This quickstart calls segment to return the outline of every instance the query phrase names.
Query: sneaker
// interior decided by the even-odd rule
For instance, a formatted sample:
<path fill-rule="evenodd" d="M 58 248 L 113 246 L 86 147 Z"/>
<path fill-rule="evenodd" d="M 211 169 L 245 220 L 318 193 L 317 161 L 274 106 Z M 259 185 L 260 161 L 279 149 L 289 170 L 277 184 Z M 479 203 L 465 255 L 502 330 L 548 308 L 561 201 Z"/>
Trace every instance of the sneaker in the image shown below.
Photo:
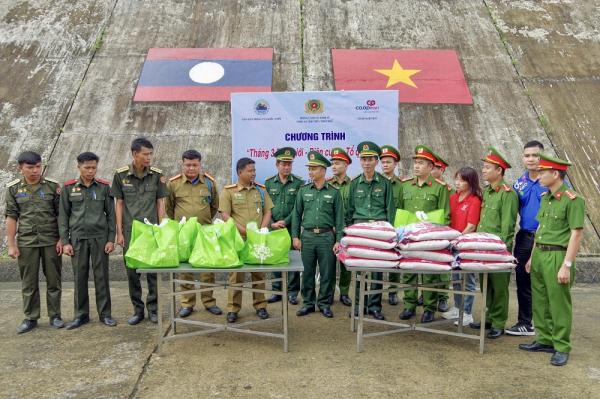
<path fill-rule="evenodd" d="M 518 336 L 534 336 L 535 334 L 535 330 L 533 327 L 529 327 L 525 325 L 520 324 L 516 324 L 516 325 L 512 327 L 505 330 L 506 334 Z"/>
<path fill-rule="evenodd" d="M 464 313 L 463 318 L 463 324 L 462 322 L 463 327 L 466 326 L 467 326 L 471 323 L 473 323 L 473 318 L 471 314 Z M 458 326 L 459 322 L 458 320 L 454 322 L 454 325 Z"/>
<path fill-rule="evenodd" d="M 443 313 L 442 316 L 445 319 L 449 319 L 447 320 L 454 319 L 455 319 L 459 317 L 459 309 L 454 307 L 453 307 L 448 311 Z"/>

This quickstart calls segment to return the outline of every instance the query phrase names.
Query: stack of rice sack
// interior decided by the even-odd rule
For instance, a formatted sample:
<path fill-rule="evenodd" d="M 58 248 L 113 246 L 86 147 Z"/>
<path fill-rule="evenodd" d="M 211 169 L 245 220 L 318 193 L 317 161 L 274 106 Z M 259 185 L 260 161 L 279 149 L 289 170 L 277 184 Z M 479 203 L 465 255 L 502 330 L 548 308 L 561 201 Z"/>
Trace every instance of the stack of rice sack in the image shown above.
<path fill-rule="evenodd" d="M 360 223 L 349 226 L 344 230 L 346 235 L 341 241 L 342 249 L 337 255 L 339 260 L 349 266 L 381 268 L 397 268 L 399 263 L 400 255 L 396 249 L 398 236 L 392 225 L 386 222 L 377 221 L 379 222 Z"/>
<path fill-rule="evenodd" d="M 402 257 L 400 264 L 400 269 L 426 271 L 450 271 L 455 258 L 449 250 L 451 241 L 461 236 L 461 233 L 449 227 L 439 224 L 424 222 L 419 222 L 406 225 L 397 229 L 399 236 L 398 246 Z"/>
<path fill-rule="evenodd" d="M 508 252 L 505 244 L 498 236 L 487 233 L 472 233 L 463 235 L 452 241 L 453 254 L 457 257 L 453 267 L 458 267 L 463 270 L 475 271 L 488 270 L 496 270 L 514 268 L 515 266 L 514 262 L 515 258 Z"/>

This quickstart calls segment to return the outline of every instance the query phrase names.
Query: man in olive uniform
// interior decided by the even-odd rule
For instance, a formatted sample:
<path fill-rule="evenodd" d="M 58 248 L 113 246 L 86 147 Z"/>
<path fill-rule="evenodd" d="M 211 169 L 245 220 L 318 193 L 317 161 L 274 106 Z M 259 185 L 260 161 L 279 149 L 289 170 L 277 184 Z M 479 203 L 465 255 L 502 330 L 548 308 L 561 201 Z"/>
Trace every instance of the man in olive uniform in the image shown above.
<path fill-rule="evenodd" d="M 417 145 L 415 151 L 413 170 L 415 177 L 403 182 L 403 195 L 404 209 L 410 212 L 429 212 L 442 209 L 444 213 L 444 222 L 447 226 L 450 222 L 450 214 L 449 193 L 444 182 L 433 178 L 431 173 L 437 160 L 433 152 L 426 145 Z M 421 319 L 422 323 L 432 322 L 438 305 L 438 293 L 433 291 L 423 291 L 423 298 L 424 312 Z M 399 318 L 405 321 L 416 315 L 416 308 L 418 301 L 417 290 L 405 291 L 404 300 L 404 309 Z M 405 284 L 417 284 L 418 274 L 403 273 L 403 280 Z M 440 281 L 438 275 L 422 274 L 423 284 L 434 283 Z"/>
<path fill-rule="evenodd" d="M 197 222 L 203 225 L 212 223 L 213 219 L 218 211 L 219 199 L 214 178 L 206 172 L 200 173 L 202 168 L 201 161 L 201 154 L 195 150 L 187 150 L 182 155 L 182 172 L 172 177 L 167 184 L 169 195 L 165 200 L 165 212 L 170 219 L 181 221 L 184 217 L 188 220 L 193 217 L 197 217 Z M 191 314 L 196 303 L 196 294 L 181 294 L 181 308 L 178 316 L 185 318 Z M 222 314 L 222 310 L 218 307 L 212 291 L 201 292 L 201 300 L 205 308 L 213 314 L 218 315 Z M 215 283 L 215 273 L 200 273 L 200 282 Z M 181 280 L 193 281 L 193 273 L 178 273 Z M 194 284 L 180 284 L 182 291 L 196 289 Z"/>
<path fill-rule="evenodd" d="M 348 165 L 352 163 L 352 159 L 348 155 L 341 147 L 336 147 L 331 150 L 331 168 L 334 176 L 326 179 L 329 184 L 338 189 L 343 201 L 344 215 L 346 214 L 347 205 L 349 193 L 350 179 L 346 173 Z M 340 300 L 344 306 L 351 306 L 352 302 L 348 295 L 352 276 L 351 272 L 346 269 L 344 263 L 338 260 L 340 267 L 339 287 L 340 291 Z M 333 302 L 333 298 L 332 296 L 331 302 Z"/>
<path fill-rule="evenodd" d="M 79 178 L 66 181 L 63 188 L 60 201 L 59 231 L 63 246 L 63 254 L 71 256 L 75 283 L 74 302 L 74 320 L 67 326 L 67 330 L 75 329 L 90 321 L 88 285 L 90 258 L 94 276 L 96 306 L 100 320 L 106 326 L 116 326 L 116 322 L 111 315 L 111 303 L 109 283 L 109 253 L 113 252 L 116 230 L 116 224 L 114 206 L 114 200 L 109 193 L 110 188 L 109 182 L 95 178 L 98 166 L 99 157 L 95 154 L 90 152 L 85 152 L 77 156 L 78 169 L 80 173 Z"/>
<path fill-rule="evenodd" d="M 526 269 L 531 275 L 533 314 L 538 337 L 532 344 L 522 344 L 518 347 L 523 350 L 552 352 L 551 365 L 560 366 L 567 364 L 572 345 L 570 341 L 572 322 L 572 312 L 571 289 L 575 276 L 574 262 L 582 240 L 585 214 L 585 202 L 576 192 L 568 188 L 564 181 L 569 163 L 562 160 L 538 153 L 540 160 L 538 167 L 540 184 L 550 191 L 543 194 L 537 219 L 540 223 L 536 233 L 535 244 L 531 258 L 526 265 Z"/>
<path fill-rule="evenodd" d="M 298 190 L 304 183 L 304 178 L 292 174 L 292 166 L 296 153 L 295 149 L 288 147 L 284 147 L 275 152 L 276 162 L 277 174 L 266 179 L 265 184 L 266 189 L 274 205 L 269 226 L 272 230 L 276 230 L 286 228 L 291 237 L 292 221 L 292 215 Z M 298 305 L 297 296 L 300 290 L 300 272 L 288 272 L 288 302 L 293 305 Z M 274 303 L 282 299 L 280 295 L 273 295 L 267 299 L 267 303 Z M 272 290 L 281 291 L 281 281 L 272 282 Z M 282 276 L 281 272 L 272 272 L 271 278 L 276 279 Z"/>
<path fill-rule="evenodd" d="M 161 170 L 150 165 L 153 155 L 153 145 L 145 137 L 132 140 L 131 149 L 134 160 L 130 165 L 119 168 L 115 173 L 110 193 L 116 200 L 115 210 L 117 229 L 117 244 L 124 248 L 123 255 L 125 255 L 130 246 L 132 224 L 135 219 L 143 223 L 145 219 L 154 224 L 159 224 L 164 216 L 164 200 L 169 194 L 166 184 L 166 179 Z M 136 325 L 144 319 L 144 303 L 142 299 L 142 288 L 139 274 L 133 269 L 126 267 L 130 296 L 134 309 L 134 315 L 127 321 L 131 325 Z M 157 305 L 157 274 L 147 273 L 148 291 L 146 306 L 150 320 L 153 324 L 158 322 Z"/>
<path fill-rule="evenodd" d="M 343 236 L 344 221 L 343 204 L 339 190 L 325 181 L 326 170 L 331 164 L 323 155 L 316 151 L 311 151 L 308 155 L 309 178 L 313 181 L 303 186 L 298 193 L 293 214 L 292 229 L 292 235 L 294 248 L 301 251 L 301 255 L 304 267 L 304 277 L 302 281 L 302 291 L 303 305 L 296 315 L 304 316 L 315 311 L 315 304 L 325 317 L 332 318 L 333 314 L 330 307 L 335 288 L 335 255 L 338 251 L 340 241 Z M 315 277 L 318 262 L 320 277 L 320 288 L 318 298 L 316 296 Z M 300 234 L 300 226 L 304 230 Z"/>
<path fill-rule="evenodd" d="M 503 180 L 505 170 L 512 167 L 494 147 L 489 147 L 487 156 L 483 160 L 482 178 L 490 184 L 484 189 L 480 221 L 476 231 L 494 234 L 501 238 L 506 245 L 508 251 L 512 253 L 513 240 L 518 210 L 518 194 Z M 490 328 L 487 337 L 491 339 L 497 339 L 503 335 L 509 309 L 509 289 L 510 273 L 490 273 L 488 277 L 488 286 L 486 302 L 487 310 L 484 328 Z M 471 328 L 479 329 L 484 321 L 478 323 L 470 323 Z M 480 275 L 483 282 L 483 275 Z"/>
<path fill-rule="evenodd" d="M 61 189 L 57 181 L 42 176 L 42 160 L 40 155 L 34 152 L 27 151 L 20 154 L 18 158 L 19 168 L 23 176 L 7 184 L 5 215 L 6 219 L 6 232 L 9 256 L 14 259 L 18 259 L 18 266 L 22 284 L 23 310 L 26 317 L 16 331 L 20 334 L 30 331 L 35 327 L 40 316 L 40 300 L 38 276 L 41 261 L 42 269 L 47 281 L 47 292 L 46 296 L 48 315 L 50 319 L 50 324 L 56 328 L 64 328 L 64 322 L 61 318 L 61 267 L 62 244 L 59 238 L 58 223 L 60 194 Z"/>
<path fill-rule="evenodd" d="M 393 187 L 389 180 L 381 174 L 375 171 L 381 152 L 381 148 L 373 142 L 364 141 L 358 144 L 358 148 L 360 156 L 360 161 L 363 172 L 352 179 L 350 186 L 346 220 L 348 224 L 376 221 L 386 221 L 393 225 L 396 211 L 393 195 Z M 366 306 L 369 312 L 375 319 L 384 320 L 385 318 L 381 311 L 381 294 L 374 294 L 369 296 Z M 358 316 L 359 297 L 359 286 L 357 281 L 355 289 L 356 307 L 354 315 Z M 383 272 L 371 272 L 370 275 L 373 280 L 383 280 Z M 371 290 L 377 290 L 382 288 L 382 284 L 372 283 Z"/>
<path fill-rule="evenodd" d="M 246 239 L 246 226 L 248 222 L 256 222 L 259 228 L 264 228 L 269 226 L 271 218 L 271 210 L 274 206 L 264 185 L 255 182 L 256 173 L 255 162 L 249 158 L 242 158 L 237 161 L 236 168 L 238 179 L 237 183 L 225 186 L 220 199 L 219 210 L 224 221 L 233 218 L 237 228 L 245 241 Z M 236 322 L 242 303 L 242 291 L 234 289 L 228 289 L 227 321 L 231 323 Z M 253 292 L 253 305 L 260 319 L 265 319 L 269 317 L 266 307 L 267 303 L 264 293 Z M 234 272 L 230 274 L 229 283 L 232 284 L 245 282 L 245 272 Z M 252 281 L 261 281 L 265 279 L 265 272 L 251 273 Z M 254 288 L 265 290 L 265 283 L 251 285 Z"/>

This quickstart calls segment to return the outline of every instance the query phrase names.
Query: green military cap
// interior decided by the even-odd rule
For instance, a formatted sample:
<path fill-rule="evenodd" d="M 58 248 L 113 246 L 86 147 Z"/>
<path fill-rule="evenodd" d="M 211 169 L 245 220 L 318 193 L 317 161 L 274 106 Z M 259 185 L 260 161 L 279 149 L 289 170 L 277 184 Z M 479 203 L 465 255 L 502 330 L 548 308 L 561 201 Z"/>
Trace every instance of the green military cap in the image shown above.
<path fill-rule="evenodd" d="M 367 156 L 374 156 L 379 157 L 381 154 L 381 148 L 376 144 L 372 142 L 368 141 L 364 141 L 358 144 L 358 149 L 360 157 Z"/>
<path fill-rule="evenodd" d="M 434 163 L 438 161 L 433 151 L 426 146 L 424 145 L 417 145 L 415 148 L 415 154 L 414 159 L 419 158 L 427 159 L 428 160 Z"/>
<path fill-rule="evenodd" d="M 488 146 L 488 151 L 487 155 L 483 160 L 483 161 L 488 162 L 499 165 L 500 166 L 504 169 L 512 168 L 511 167 L 511 166 L 505 159 L 495 148 L 490 146 L 489 148 Z"/>
<path fill-rule="evenodd" d="M 436 153 L 434 152 L 433 154 L 436 159 L 436 160 L 434 163 L 434 165 L 440 167 L 444 170 L 450 165 L 442 158 Z"/>
<path fill-rule="evenodd" d="M 274 154 L 275 158 L 279 161 L 284 161 L 293 162 L 296 155 L 296 151 L 294 148 L 290 147 L 284 147 L 277 150 Z"/>
<path fill-rule="evenodd" d="M 308 158 L 309 162 L 307 166 L 321 166 L 325 168 L 327 168 L 332 165 L 331 164 L 329 160 L 323 155 L 320 153 L 316 151 L 310 151 L 308 154 Z"/>
<path fill-rule="evenodd" d="M 334 147 L 331 151 L 331 160 L 341 160 L 345 161 L 349 164 L 353 163 L 352 162 L 352 159 L 348 156 L 347 152 L 343 149 L 339 147 Z"/>
<path fill-rule="evenodd" d="M 395 158 L 396 162 L 398 162 L 401 158 L 399 153 L 397 149 L 390 145 L 383 145 L 381 148 L 381 157 L 385 157 L 387 156 Z"/>
<path fill-rule="evenodd" d="M 536 155 L 540 158 L 540 160 L 537 166 L 538 170 L 551 169 L 567 171 L 568 166 L 572 166 L 572 164 L 566 161 L 562 160 L 558 158 L 548 156 L 538 152 Z"/>

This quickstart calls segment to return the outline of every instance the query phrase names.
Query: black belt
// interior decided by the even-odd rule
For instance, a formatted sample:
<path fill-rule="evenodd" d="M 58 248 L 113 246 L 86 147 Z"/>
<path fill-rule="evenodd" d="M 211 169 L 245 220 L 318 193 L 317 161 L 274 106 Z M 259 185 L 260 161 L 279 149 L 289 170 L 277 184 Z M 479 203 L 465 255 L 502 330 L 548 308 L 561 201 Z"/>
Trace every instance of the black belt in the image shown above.
<path fill-rule="evenodd" d="M 520 230 L 521 233 L 526 235 L 528 236 L 535 237 L 536 235 L 536 231 L 530 231 L 524 230 Z"/>
<path fill-rule="evenodd" d="M 552 245 L 548 245 L 536 244 L 536 247 L 542 251 L 566 251 L 567 249 L 568 248 L 560 246 Z"/>
<path fill-rule="evenodd" d="M 335 228 L 331 227 L 329 228 L 306 228 L 305 230 L 312 232 L 316 234 L 319 234 L 331 231 Z"/>
<path fill-rule="evenodd" d="M 354 223 L 366 223 L 380 221 L 387 221 L 384 219 L 356 219 L 355 218 Z"/>

